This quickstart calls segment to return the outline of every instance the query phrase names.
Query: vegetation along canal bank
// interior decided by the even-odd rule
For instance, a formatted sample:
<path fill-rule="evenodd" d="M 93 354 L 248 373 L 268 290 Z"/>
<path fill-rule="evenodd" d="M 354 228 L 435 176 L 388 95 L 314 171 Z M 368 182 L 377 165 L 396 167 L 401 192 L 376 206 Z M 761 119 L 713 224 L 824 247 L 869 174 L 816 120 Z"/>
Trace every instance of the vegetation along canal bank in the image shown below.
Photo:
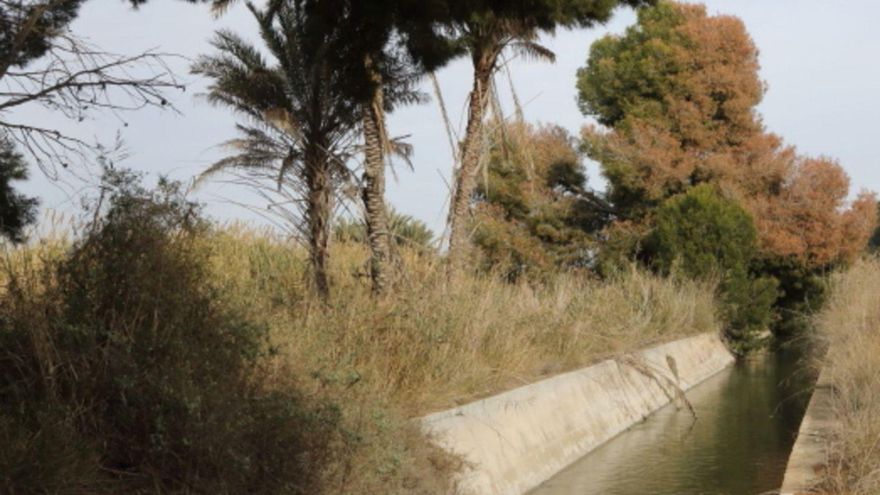
<path fill-rule="evenodd" d="M 880 476 L 880 290 L 880 263 L 867 252 L 878 242 L 876 197 L 853 191 L 842 165 L 830 158 L 806 156 L 767 129 L 757 109 L 769 87 L 759 75 L 758 49 L 742 21 L 695 4 L 660 0 L 461 0 L 301 0 L 180 2 L 212 4 L 215 17 L 237 8 L 251 28 L 218 31 L 188 69 L 207 101 L 229 114 L 228 136 L 217 136 L 218 154 L 188 185 L 124 168 L 125 146 L 93 145 L 85 122 L 105 113 L 127 129 L 130 112 L 180 107 L 185 87 L 165 53 L 112 54 L 93 47 L 75 30 L 89 0 L 0 2 L 0 256 L 0 494 L 358 494 L 553 493 L 753 495 L 778 488 L 812 376 L 792 371 L 794 354 L 766 352 L 806 341 L 828 351 L 822 363 L 834 417 L 816 487 L 830 494 L 877 495 Z M 385 124 L 388 112 L 424 101 L 432 89 L 449 132 L 436 140 L 453 148 L 448 185 L 437 179 L 436 195 L 448 195 L 447 235 L 437 236 L 423 223 L 390 207 L 384 195 L 388 162 L 419 159 Z M 637 9 L 634 25 L 581 48 L 585 62 L 573 81 L 585 127 L 577 134 L 554 123 L 528 121 L 507 62 L 514 56 L 549 62 L 556 56 L 539 41 L 559 29 L 589 29 L 627 8 Z M 211 220 L 190 193 L 218 179 L 255 193 L 264 227 Z M 470 62 L 462 132 L 456 136 L 436 79 L 457 58 Z M 69 186 L 78 208 L 40 216 L 37 200 L 15 188 L 30 172 Z M 587 180 L 586 158 L 598 164 L 607 186 L 600 191 Z M 133 20 L 161 3 L 131 0 Z"/>
<path fill-rule="evenodd" d="M 816 366 L 822 368 L 823 406 L 816 419 L 825 421 L 819 427 L 818 447 L 822 458 L 820 463 L 813 463 L 812 490 L 829 494 L 866 495 L 880 493 L 880 389 L 880 280 L 880 260 L 871 257 L 858 262 L 848 270 L 834 274 L 831 283 L 831 296 L 817 317 L 817 339 L 820 345 L 828 349 L 827 355 Z"/>
<path fill-rule="evenodd" d="M 582 494 L 636 495 L 640 493 L 663 494 L 753 494 L 776 493 L 781 486 L 791 450 L 816 376 L 804 367 L 804 354 L 794 349 L 777 352 L 758 353 L 740 361 L 689 391 L 687 395 L 695 414 L 682 407 L 668 406 L 568 467 L 530 493 L 540 495 Z"/>
<path fill-rule="evenodd" d="M 462 457 L 467 466 L 458 477 L 460 492 L 467 494 L 511 495 L 524 493 L 670 402 L 677 402 L 683 407 L 687 404 L 684 392 L 732 365 L 734 358 L 716 333 L 707 333 L 620 356 L 584 369 L 560 375 L 457 408 L 422 417 L 423 428 L 444 448 Z"/>

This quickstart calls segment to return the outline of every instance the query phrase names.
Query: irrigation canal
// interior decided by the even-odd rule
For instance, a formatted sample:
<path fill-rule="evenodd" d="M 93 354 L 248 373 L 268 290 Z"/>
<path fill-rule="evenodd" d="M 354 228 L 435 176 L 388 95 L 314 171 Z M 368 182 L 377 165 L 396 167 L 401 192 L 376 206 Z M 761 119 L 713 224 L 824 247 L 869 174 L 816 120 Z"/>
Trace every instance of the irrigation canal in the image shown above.
<path fill-rule="evenodd" d="M 687 395 L 696 412 L 696 420 L 686 407 L 668 406 L 573 464 L 531 492 L 536 495 L 758 495 L 778 490 L 797 431 L 807 405 L 815 378 L 804 366 L 801 352 L 786 350 L 747 358 L 689 391 Z"/>

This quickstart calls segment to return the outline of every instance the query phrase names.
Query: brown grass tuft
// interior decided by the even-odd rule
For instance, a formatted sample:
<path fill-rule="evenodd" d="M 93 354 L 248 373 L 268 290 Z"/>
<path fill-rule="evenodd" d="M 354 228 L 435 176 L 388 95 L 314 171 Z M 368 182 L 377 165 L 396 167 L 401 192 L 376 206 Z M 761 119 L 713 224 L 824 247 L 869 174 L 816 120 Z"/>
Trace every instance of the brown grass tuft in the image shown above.
<path fill-rule="evenodd" d="M 490 275 L 469 276 L 454 287 L 447 287 L 444 272 L 436 257 L 400 252 L 406 275 L 389 298 L 378 301 L 371 297 L 364 273 L 368 254 L 360 245 L 335 245 L 333 277 L 336 288 L 328 308 L 303 291 L 305 254 L 296 248 L 251 230 L 235 227 L 218 232 L 210 242 L 215 248 L 216 276 L 222 280 L 230 301 L 268 324 L 285 361 L 305 375 L 357 376 L 358 387 L 370 396 L 386 397 L 410 415 L 418 415 L 465 402 L 637 348 L 691 334 L 720 330 L 711 287 L 695 282 L 665 280 L 634 269 L 608 282 L 561 274 L 548 284 L 508 283 Z"/>
<path fill-rule="evenodd" d="M 858 262 L 847 271 L 834 276 L 831 296 L 818 317 L 819 338 L 830 349 L 823 360 L 824 370 L 834 391 L 833 409 L 838 421 L 828 444 L 829 465 L 825 472 L 824 488 L 829 494 L 874 495 L 880 493 L 880 259 L 870 258 Z"/>

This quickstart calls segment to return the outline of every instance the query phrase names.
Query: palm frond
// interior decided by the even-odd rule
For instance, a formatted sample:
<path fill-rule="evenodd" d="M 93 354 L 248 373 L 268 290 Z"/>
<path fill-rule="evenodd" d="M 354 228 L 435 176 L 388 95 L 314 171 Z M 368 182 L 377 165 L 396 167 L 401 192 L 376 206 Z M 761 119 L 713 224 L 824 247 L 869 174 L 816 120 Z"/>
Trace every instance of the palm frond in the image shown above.
<path fill-rule="evenodd" d="M 528 60 L 538 61 L 555 62 L 556 58 L 556 54 L 548 48 L 536 42 L 529 40 L 516 40 L 509 45 L 511 50 L 516 54 Z"/>
<path fill-rule="evenodd" d="M 414 165 L 412 161 L 412 158 L 414 154 L 414 148 L 412 144 L 404 140 L 410 136 L 401 136 L 390 139 L 389 144 L 389 152 L 394 156 L 404 161 L 411 170 L 414 170 Z"/>

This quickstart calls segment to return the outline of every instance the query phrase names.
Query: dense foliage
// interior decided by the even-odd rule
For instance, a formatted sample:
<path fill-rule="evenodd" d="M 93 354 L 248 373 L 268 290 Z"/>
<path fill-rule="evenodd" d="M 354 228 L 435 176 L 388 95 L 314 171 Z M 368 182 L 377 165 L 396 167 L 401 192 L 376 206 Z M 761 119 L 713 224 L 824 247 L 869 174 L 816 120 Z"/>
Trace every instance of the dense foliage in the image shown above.
<path fill-rule="evenodd" d="M 153 193 L 138 187 L 129 174 L 111 174 L 103 186 L 108 193 L 98 220 L 65 256 L 27 273 L 6 271 L 8 287 L 0 296 L 0 424 L 5 452 L 0 458 L 0 487 L 4 492 L 91 493 L 216 491 L 220 493 L 309 493 L 329 444 L 326 438 L 336 422 L 332 409 L 305 410 L 292 391 L 274 392 L 261 387 L 259 361 L 269 350 L 265 326 L 253 324 L 222 305 L 218 293 L 207 280 L 207 253 L 195 243 L 207 228 L 193 205 L 184 200 L 175 184 L 161 183 Z"/>
<path fill-rule="evenodd" d="M 756 250 L 756 232 L 751 218 L 746 211 L 735 202 L 722 197 L 711 185 L 700 185 L 663 203 L 656 213 L 656 226 L 648 242 L 654 266 L 665 274 L 680 274 L 696 278 L 717 277 L 729 337 L 740 350 L 746 350 L 754 341 L 754 335 L 767 328 L 771 318 L 771 306 L 776 298 L 776 281 L 771 278 L 755 278 L 750 269 Z"/>
<path fill-rule="evenodd" d="M 816 306 L 815 291 L 804 291 L 794 281 L 803 276 L 805 282 L 831 267 L 851 261 L 865 246 L 875 224 L 874 198 L 863 193 L 847 208 L 850 181 L 840 166 L 832 160 L 800 157 L 777 136 L 766 132 L 756 109 L 766 89 L 758 74 L 758 51 L 739 18 L 707 15 L 705 6 L 663 2 L 639 12 L 638 22 L 621 36 L 608 36 L 593 44 L 587 66 L 579 71 L 578 84 L 580 108 L 608 128 L 586 127 L 583 135 L 585 153 L 599 162 L 609 183 L 608 197 L 619 217 L 605 232 L 611 252 L 601 254 L 599 259 L 615 261 L 644 258 L 644 238 L 652 229 L 656 209 L 666 200 L 701 184 L 712 184 L 726 196 L 735 200 L 752 216 L 757 232 L 756 266 L 780 281 L 779 324 L 790 321 L 790 313 Z"/>
<path fill-rule="evenodd" d="M 27 167 L 21 155 L 16 152 L 12 143 L 0 135 L 0 238 L 5 238 L 14 242 L 23 241 L 23 228 L 35 220 L 35 212 L 37 204 L 37 199 L 29 198 L 15 191 L 12 187 L 12 181 L 21 181 L 27 179 Z"/>
<path fill-rule="evenodd" d="M 812 268 L 850 259 L 863 248 L 872 229 L 871 196 L 862 194 L 849 210 L 845 208 L 850 182 L 838 164 L 830 160 L 801 158 L 775 135 L 766 132 L 756 109 L 766 90 L 758 75 L 758 51 L 739 18 L 727 16 L 707 16 L 705 6 L 663 2 L 655 7 L 640 10 L 638 23 L 623 36 L 602 38 L 592 47 L 587 67 L 580 70 L 578 84 L 581 109 L 609 127 L 608 131 L 588 127 L 584 134 L 586 152 L 600 163 L 610 184 L 609 196 L 624 218 L 639 220 L 664 199 L 707 181 L 736 196 L 755 218 L 762 255 L 796 257 Z"/>
<path fill-rule="evenodd" d="M 757 50 L 739 19 L 724 16 L 708 17 L 703 6 L 663 2 L 655 7 L 640 10 L 637 23 L 622 36 L 602 38 L 592 46 L 587 66 L 579 71 L 578 86 L 581 109 L 614 131 L 607 134 L 589 127 L 584 134 L 589 155 L 600 162 L 609 181 L 611 199 L 631 216 L 699 182 L 713 181 L 744 188 L 739 177 L 748 177 L 759 189 L 782 181 L 775 168 L 767 169 L 767 159 L 780 145 L 772 136 L 762 137 L 763 130 L 754 110 L 763 95 L 763 85 L 758 76 Z"/>
<path fill-rule="evenodd" d="M 48 50 L 52 39 L 76 17 L 83 0 L 72 0 L 44 3 L 29 0 L 16 2 L 3 2 L 0 6 L 0 79 L 10 67 L 21 67 L 45 54 Z"/>
<path fill-rule="evenodd" d="M 432 250 L 435 236 L 425 223 L 411 216 L 399 212 L 389 206 L 388 211 L 388 229 L 394 244 L 398 247 L 407 247 L 419 250 Z M 369 241 L 367 233 L 367 227 L 361 219 L 339 218 L 334 226 L 334 236 L 337 241 L 363 244 L 366 245 Z"/>
<path fill-rule="evenodd" d="M 564 129 L 554 126 L 537 127 L 522 123 L 512 124 L 494 122 L 485 179 L 478 182 L 476 214 L 474 220 L 474 241 L 486 265 L 512 279 L 525 275 L 544 276 L 564 268 L 585 267 L 589 266 L 594 240 L 590 233 L 600 221 L 599 214 L 592 211 L 584 197 L 586 185 L 585 171 L 572 139 Z"/>
<path fill-rule="evenodd" d="M 459 146 L 454 188 L 449 211 L 450 238 L 449 245 L 450 273 L 454 275 L 461 271 L 470 246 L 469 222 L 473 197 L 477 191 L 477 178 L 483 151 L 484 122 L 494 83 L 494 76 L 504 52 L 510 50 L 534 59 L 555 61 L 555 53 L 538 43 L 540 32 L 552 32 L 561 27 L 588 27 L 607 21 L 617 7 L 625 5 L 636 6 L 652 4 L 654 0 L 542 0 L 530 2 L 509 2 L 494 0 L 476 1 L 450 2 L 452 15 L 449 26 L 454 35 L 455 43 L 470 57 L 473 67 L 473 85 L 468 98 L 467 122 L 464 136 Z"/>

